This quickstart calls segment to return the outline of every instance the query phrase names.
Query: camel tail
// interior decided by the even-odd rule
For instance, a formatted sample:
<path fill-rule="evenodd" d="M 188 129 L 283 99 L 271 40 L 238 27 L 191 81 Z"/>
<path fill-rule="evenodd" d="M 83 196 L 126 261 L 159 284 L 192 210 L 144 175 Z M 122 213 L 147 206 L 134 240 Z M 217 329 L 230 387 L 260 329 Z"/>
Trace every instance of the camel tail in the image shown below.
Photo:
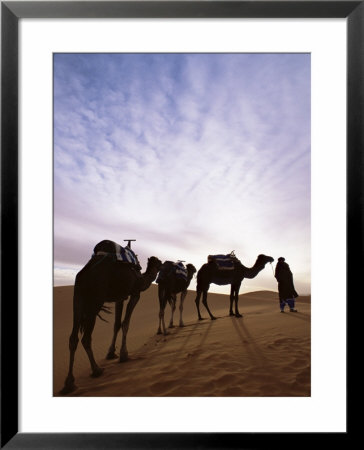
<path fill-rule="evenodd" d="M 74 329 L 77 329 L 78 334 L 83 334 L 85 329 L 86 321 L 86 317 L 82 293 L 80 288 L 77 282 L 77 277 L 74 289 L 73 304 L 73 313 Z"/>
<path fill-rule="evenodd" d="M 110 307 L 104 306 L 102 306 L 98 314 L 97 315 L 101 320 L 108 323 L 108 320 L 104 319 L 101 315 L 100 313 L 101 311 L 107 314 L 111 314 Z"/>
<path fill-rule="evenodd" d="M 84 332 L 85 328 L 85 320 L 82 320 L 79 327 L 79 334 L 81 334 L 81 336 Z"/>

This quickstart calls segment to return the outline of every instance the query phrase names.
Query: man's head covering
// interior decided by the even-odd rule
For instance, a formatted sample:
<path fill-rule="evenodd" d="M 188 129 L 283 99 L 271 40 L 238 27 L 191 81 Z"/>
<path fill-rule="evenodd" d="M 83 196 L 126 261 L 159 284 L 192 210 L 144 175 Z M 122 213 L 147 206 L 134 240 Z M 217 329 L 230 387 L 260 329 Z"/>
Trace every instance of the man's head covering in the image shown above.
<path fill-rule="evenodd" d="M 279 257 L 278 260 L 280 262 L 284 262 L 285 260 L 285 258 L 283 257 Z"/>

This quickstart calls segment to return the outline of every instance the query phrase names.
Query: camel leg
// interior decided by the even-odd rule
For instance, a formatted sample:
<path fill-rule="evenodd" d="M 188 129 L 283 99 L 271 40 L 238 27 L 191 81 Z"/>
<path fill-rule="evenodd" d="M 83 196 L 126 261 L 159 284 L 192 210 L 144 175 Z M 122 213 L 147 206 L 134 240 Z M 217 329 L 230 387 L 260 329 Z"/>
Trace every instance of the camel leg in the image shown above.
<path fill-rule="evenodd" d="M 179 325 L 180 327 L 184 327 L 183 319 L 182 318 L 183 310 L 183 306 L 184 300 L 187 294 L 187 290 L 183 291 L 182 292 L 180 298 L 180 304 L 179 308 L 180 312 L 180 320 Z"/>
<path fill-rule="evenodd" d="M 234 289 L 233 285 L 231 285 L 230 296 L 230 305 L 229 314 L 230 316 L 234 316 L 233 308 L 234 296 Z"/>
<path fill-rule="evenodd" d="M 207 291 L 203 291 L 203 298 L 202 302 L 207 310 L 210 316 L 211 320 L 216 320 L 216 319 L 215 315 L 214 317 L 210 310 L 208 306 L 207 299 Z"/>
<path fill-rule="evenodd" d="M 78 317 L 74 317 L 73 328 L 69 340 L 69 349 L 70 353 L 69 368 L 68 374 L 66 378 L 64 386 L 60 392 L 61 395 L 65 395 L 75 390 L 76 386 L 74 383 L 73 369 L 75 353 L 79 342 L 78 335 L 80 324 Z"/>
<path fill-rule="evenodd" d="M 123 362 L 128 360 L 128 354 L 127 350 L 126 341 L 131 316 L 134 309 L 139 300 L 140 297 L 140 293 L 138 293 L 131 296 L 127 306 L 125 315 L 124 319 L 122 323 L 122 331 L 123 335 L 122 338 L 122 342 L 119 361 Z"/>
<path fill-rule="evenodd" d="M 91 345 L 92 337 L 92 333 L 95 325 L 96 319 L 96 315 L 89 315 L 85 322 L 84 333 L 81 341 L 84 348 L 86 352 L 90 362 L 92 372 L 91 375 L 93 377 L 98 377 L 103 373 L 104 369 L 100 368 L 95 361 Z"/>
<path fill-rule="evenodd" d="M 117 356 L 115 352 L 116 348 L 116 341 L 118 333 L 121 327 L 121 321 L 123 306 L 123 301 L 119 301 L 115 303 L 115 313 L 114 328 L 112 341 L 107 354 L 106 357 L 108 360 L 117 358 Z"/>
<path fill-rule="evenodd" d="M 239 285 L 234 286 L 234 292 L 235 310 L 235 317 L 240 318 L 238 317 L 243 317 L 242 314 L 239 313 L 238 306 L 239 292 L 241 283 L 237 284 Z"/>
<path fill-rule="evenodd" d="M 173 328 L 174 326 L 173 322 L 173 318 L 176 307 L 176 294 L 172 294 L 171 297 L 171 303 L 170 301 L 171 309 L 171 317 L 169 325 L 169 328 Z"/>
<path fill-rule="evenodd" d="M 198 320 L 203 320 L 203 319 L 200 313 L 200 296 L 201 298 L 202 291 L 198 290 L 197 291 L 197 295 L 195 301 L 196 306 L 198 314 Z"/>

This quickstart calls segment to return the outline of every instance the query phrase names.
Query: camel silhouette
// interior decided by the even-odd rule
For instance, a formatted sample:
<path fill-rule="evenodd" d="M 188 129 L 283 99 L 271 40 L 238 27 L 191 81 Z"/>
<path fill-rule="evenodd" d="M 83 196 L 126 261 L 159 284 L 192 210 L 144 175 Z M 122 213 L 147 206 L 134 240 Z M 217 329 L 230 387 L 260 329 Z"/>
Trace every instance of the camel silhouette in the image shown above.
<path fill-rule="evenodd" d="M 242 317 L 238 309 L 238 300 L 239 290 L 243 279 L 246 278 L 251 279 L 256 277 L 259 272 L 263 270 L 266 264 L 275 261 L 272 257 L 260 254 L 257 259 L 253 267 L 249 268 L 245 267 L 237 258 L 233 258 L 233 270 L 220 270 L 213 258 L 209 258 L 209 262 L 203 265 L 197 273 L 197 295 L 195 301 L 198 314 L 198 319 L 202 320 L 200 312 L 200 297 L 203 296 L 202 302 L 204 305 L 212 320 L 216 319 L 211 312 L 208 306 L 207 299 L 207 294 L 211 283 L 219 285 L 231 285 L 230 298 L 230 303 L 229 316 Z M 233 302 L 235 305 L 235 314 L 233 311 Z"/>
<path fill-rule="evenodd" d="M 187 264 L 185 269 L 187 273 L 185 275 L 186 277 L 179 275 L 179 265 L 171 261 L 165 261 L 162 266 L 157 279 L 158 287 L 158 293 L 160 309 L 159 314 L 159 326 L 157 334 L 162 334 L 162 328 L 164 336 L 167 334 L 164 318 L 165 307 L 168 301 L 171 307 L 171 317 L 169 325 L 169 329 L 173 327 L 173 316 L 176 308 L 177 294 L 181 292 L 180 299 L 180 317 L 179 326 L 183 327 L 184 325 L 182 317 L 183 311 L 183 303 L 187 293 L 187 289 L 196 270 L 196 268 L 191 264 Z"/>
<path fill-rule="evenodd" d="M 146 290 L 155 279 L 162 264 L 160 260 L 153 256 L 148 259 L 146 272 L 142 274 L 136 256 L 128 251 L 128 255 L 134 255 L 134 263 L 126 262 L 121 256 L 123 248 L 112 241 L 105 240 L 97 244 L 94 249 L 94 253 L 92 257 L 76 276 L 74 289 L 73 304 L 73 326 L 69 341 L 70 358 L 69 363 L 69 370 L 61 394 L 64 395 L 73 391 L 76 387 L 74 382 L 73 369 L 74 359 L 79 339 L 79 333 L 83 334 L 81 342 L 88 356 L 92 370 L 91 377 L 99 377 L 103 371 L 95 361 L 91 345 L 91 338 L 97 316 L 100 316 L 101 311 L 109 312 L 103 303 L 110 302 L 116 302 L 118 310 L 122 311 L 122 304 L 129 298 L 124 319 L 121 325 L 123 335 L 120 356 L 120 361 L 127 361 L 128 355 L 126 341 L 131 315 L 140 297 L 140 292 Z"/>

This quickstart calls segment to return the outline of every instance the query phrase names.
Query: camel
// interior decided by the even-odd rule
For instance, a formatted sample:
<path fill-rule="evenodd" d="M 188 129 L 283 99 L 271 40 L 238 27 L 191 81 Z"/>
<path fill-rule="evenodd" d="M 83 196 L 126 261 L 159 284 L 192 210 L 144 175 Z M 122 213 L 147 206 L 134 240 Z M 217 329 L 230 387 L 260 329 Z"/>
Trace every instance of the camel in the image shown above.
<path fill-rule="evenodd" d="M 73 369 L 74 359 L 79 339 L 79 333 L 83 334 L 81 342 L 88 356 L 92 370 L 91 377 L 98 377 L 103 373 L 103 369 L 99 367 L 95 361 L 91 345 L 91 338 L 97 316 L 100 316 L 101 311 L 109 312 L 103 303 L 116 302 L 116 308 L 121 315 L 123 302 L 129 298 L 124 319 L 120 325 L 123 334 L 120 355 L 120 362 L 128 360 L 128 355 L 126 341 L 131 315 L 140 297 L 140 292 L 146 290 L 155 279 L 162 263 L 159 259 L 153 256 L 148 259 L 146 272 L 141 274 L 139 264 L 135 254 L 129 248 L 127 253 L 129 259 L 133 256 L 133 262 L 128 262 L 120 255 L 125 255 L 124 249 L 112 241 L 104 240 L 97 244 L 94 249 L 94 253 L 92 257 L 76 276 L 74 289 L 73 304 L 73 326 L 69 341 L 70 358 L 69 363 L 69 370 L 61 394 L 64 395 L 73 391 L 76 387 L 74 382 Z"/>
<path fill-rule="evenodd" d="M 238 318 L 243 316 L 239 313 L 238 306 L 238 300 L 239 290 L 243 279 L 246 278 L 251 279 L 256 277 L 264 268 L 267 263 L 271 263 L 275 260 L 271 257 L 260 254 L 257 259 L 253 267 L 249 268 L 245 267 L 237 258 L 233 258 L 234 266 L 232 270 L 223 270 L 219 269 L 213 258 L 201 267 L 197 274 L 197 295 L 195 301 L 199 320 L 203 320 L 200 313 L 200 306 L 199 308 L 201 293 L 203 297 L 202 301 L 212 321 L 216 319 L 211 312 L 208 306 L 207 299 L 207 293 L 211 283 L 219 285 L 231 285 L 230 298 L 230 304 L 229 315 L 234 316 Z M 235 305 L 235 314 L 233 311 L 233 302 Z"/>
<path fill-rule="evenodd" d="M 173 263 L 172 261 L 165 261 L 162 266 L 156 281 L 158 284 L 158 294 L 160 307 L 159 316 L 159 326 L 157 334 L 162 334 L 162 328 L 164 335 L 168 334 L 165 327 L 164 315 L 166 304 L 169 303 L 171 307 L 171 317 L 169 325 L 169 328 L 173 328 L 173 317 L 176 307 L 177 294 L 181 292 L 180 301 L 180 317 L 179 326 L 183 327 L 184 325 L 182 317 L 183 311 L 183 303 L 187 293 L 187 289 L 196 270 L 196 268 L 191 264 L 187 264 L 185 270 L 182 264 L 182 272 L 186 272 L 184 276 L 179 275 L 180 268 L 180 264 Z"/>

